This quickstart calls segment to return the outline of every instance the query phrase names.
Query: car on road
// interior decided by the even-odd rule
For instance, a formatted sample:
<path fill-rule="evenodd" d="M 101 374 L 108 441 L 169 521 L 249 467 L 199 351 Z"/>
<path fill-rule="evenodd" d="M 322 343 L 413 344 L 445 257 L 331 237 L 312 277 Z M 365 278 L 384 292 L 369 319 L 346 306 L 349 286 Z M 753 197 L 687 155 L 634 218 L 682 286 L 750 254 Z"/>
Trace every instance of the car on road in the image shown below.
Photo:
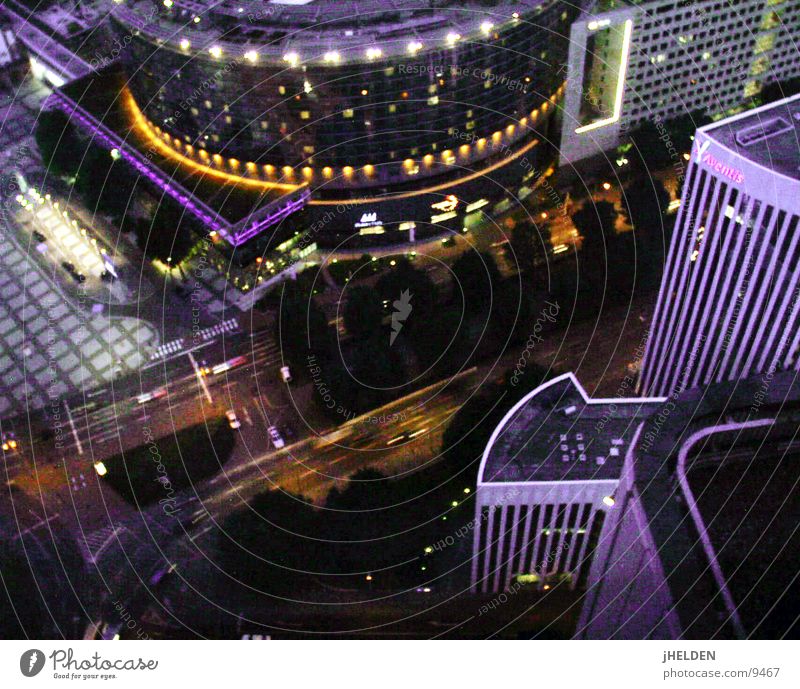
<path fill-rule="evenodd" d="M 288 366 L 281 366 L 280 371 L 281 377 L 284 383 L 288 384 L 292 382 L 292 377 L 290 369 Z"/>
<path fill-rule="evenodd" d="M 241 427 L 241 423 L 238 418 L 234 410 L 233 409 L 226 411 L 225 415 L 228 421 L 230 428 L 235 430 Z"/>
<path fill-rule="evenodd" d="M 37 230 L 32 231 L 32 235 L 38 242 L 43 243 L 41 242 L 46 242 L 46 238 L 44 234 Z"/>
<path fill-rule="evenodd" d="M 271 441 L 273 445 L 276 449 L 281 449 L 285 446 L 285 442 L 277 428 L 274 426 L 268 426 L 268 433 Z"/>
<path fill-rule="evenodd" d="M 9 431 L 4 433 L 0 437 L 2 440 L 2 450 L 5 452 L 14 451 L 18 451 L 19 445 L 14 433 Z"/>
<path fill-rule="evenodd" d="M 167 389 L 162 387 L 139 395 L 136 398 L 138 404 L 143 404 L 150 401 L 161 398 L 167 394 Z"/>
<path fill-rule="evenodd" d="M 386 445 L 390 446 L 400 442 L 411 440 L 424 433 L 429 429 L 423 428 L 411 431 L 407 430 L 393 437 L 387 441 Z"/>
<path fill-rule="evenodd" d="M 224 372 L 241 365 L 247 362 L 247 358 L 244 356 L 238 356 L 212 367 L 210 372 L 216 375 Z"/>

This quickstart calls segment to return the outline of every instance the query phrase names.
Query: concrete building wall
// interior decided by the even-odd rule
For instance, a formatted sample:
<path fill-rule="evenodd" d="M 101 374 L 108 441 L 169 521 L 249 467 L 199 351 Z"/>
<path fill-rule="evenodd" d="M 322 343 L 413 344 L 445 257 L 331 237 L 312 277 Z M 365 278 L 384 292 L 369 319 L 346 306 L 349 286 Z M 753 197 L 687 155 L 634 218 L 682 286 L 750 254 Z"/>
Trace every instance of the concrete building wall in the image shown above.
<path fill-rule="evenodd" d="M 626 461 L 626 467 L 616 492 L 616 501 L 604 525 L 591 566 L 585 600 L 576 630 L 575 638 L 592 639 L 665 639 L 676 638 L 680 624 L 671 608 L 672 603 L 661 564 L 649 530 L 649 526 L 633 483 L 632 461 Z"/>
<path fill-rule="evenodd" d="M 568 88 L 564 108 L 561 143 L 561 165 L 568 165 L 613 149 L 626 131 L 633 130 L 646 121 L 665 120 L 697 111 L 710 115 L 720 114 L 750 103 L 766 84 L 800 76 L 800 63 L 797 59 L 797 46 L 800 41 L 800 0 L 711 0 L 697 1 L 656 0 L 603 12 L 599 2 L 593 14 L 585 14 L 572 25 L 568 63 Z M 593 36 L 604 32 L 621 38 L 626 32 L 630 26 L 630 40 L 621 72 L 603 82 L 586 77 L 594 62 L 620 64 L 619 53 L 604 55 L 605 48 L 586 50 Z M 593 121 L 588 121 L 580 114 L 599 92 L 601 106 Z M 622 79 L 621 99 L 616 109 L 607 105 L 615 100 L 609 96 L 618 85 L 617 75 Z M 622 48 L 624 43 L 620 40 L 613 44 Z"/>
<path fill-rule="evenodd" d="M 614 493 L 617 481 L 595 481 L 577 481 L 480 484 L 477 492 L 473 534 L 472 591 L 486 593 L 506 590 L 515 583 L 541 587 L 561 582 L 573 589 L 583 585 L 588 575 L 593 548 L 602 527 L 607 508 L 602 499 Z"/>

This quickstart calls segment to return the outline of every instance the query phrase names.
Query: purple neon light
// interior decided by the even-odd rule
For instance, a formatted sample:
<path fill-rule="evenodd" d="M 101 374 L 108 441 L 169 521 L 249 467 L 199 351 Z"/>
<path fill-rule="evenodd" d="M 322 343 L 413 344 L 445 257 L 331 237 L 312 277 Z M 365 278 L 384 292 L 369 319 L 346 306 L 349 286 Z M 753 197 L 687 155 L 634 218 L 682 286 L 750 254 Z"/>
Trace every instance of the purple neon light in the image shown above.
<path fill-rule="evenodd" d="M 302 208 L 305 205 L 311 193 L 307 190 L 302 193 L 300 198 L 288 201 L 285 205 L 269 215 L 260 222 L 254 222 L 249 228 L 235 234 L 232 244 L 238 246 L 260 233 L 270 226 L 294 212 Z"/>
<path fill-rule="evenodd" d="M 202 202 L 189 201 L 191 194 L 177 182 L 169 183 L 162 174 L 156 173 L 148 163 L 141 160 L 141 154 L 137 151 L 129 149 L 129 145 L 97 121 L 76 104 L 62 94 L 55 91 L 55 102 L 70 116 L 75 116 L 92 131 L 93 135 L 108 149 L 117 149 L 122 157 L 138 171 L 143 174 L 171 197 L 187 209 L 207 227 L 216 232 L 232 246 L 237 247 L 293 212 L 302 208 L 310 197 L 309 189 L 304 190 L 299 198 L 292 199 L 262 220 L 254 223 L 249 229 L 233 234 L 229 223 L 220 220 L 219 216 Z"/>

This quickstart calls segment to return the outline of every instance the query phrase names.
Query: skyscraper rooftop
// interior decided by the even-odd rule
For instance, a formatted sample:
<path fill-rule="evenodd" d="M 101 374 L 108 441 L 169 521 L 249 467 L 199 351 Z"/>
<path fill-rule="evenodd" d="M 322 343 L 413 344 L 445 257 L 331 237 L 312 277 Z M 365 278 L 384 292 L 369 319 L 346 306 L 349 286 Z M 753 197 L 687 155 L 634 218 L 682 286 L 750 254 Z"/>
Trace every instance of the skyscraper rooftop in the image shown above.
<path fill-rule="evenodd" d="M 799 95 L 703 127 L 698 131 L 713 140 L 733 154 L 763 167 L 773 172 L 800 181 L 800 95 Z"/>

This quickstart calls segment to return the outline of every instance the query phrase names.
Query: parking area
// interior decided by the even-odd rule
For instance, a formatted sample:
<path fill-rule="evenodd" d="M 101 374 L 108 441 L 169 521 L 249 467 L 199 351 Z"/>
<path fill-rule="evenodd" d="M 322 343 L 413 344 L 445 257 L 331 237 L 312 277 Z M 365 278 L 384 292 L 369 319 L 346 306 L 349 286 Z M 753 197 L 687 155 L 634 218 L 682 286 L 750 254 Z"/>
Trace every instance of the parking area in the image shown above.
<path fill-rule="evenodd" d="M 152 351 L 159 343 L 158 333 L 150 324 L 135 318 L 109 318 L 93 311 L 93 301 L 82 298 L 68 298 L 60 291 L 34 258 L 26 254 L 11 237 L 11 228 L 3 227 L 4 238 L 0 245 L 0 293 L 4 294 L 0 308 L 0 414 L 16 413 L 26 409 L 43 407 L 49 398 L 56 398 L 107 383 L 117 376 L 135 369 L 148 360 Z"/>
<path fill-rule="evenodd" d="M 48 202 L 35 207 L 34 215 L 40 229 L 59 250 L 63 257 L 74 264 L 88 278 L 98 278 L 105 269 L 104 263 L 96 244 L 87 235 L 84 229 L 83 234 L 74 220 L 72 224 L 55 210 Z"/>

